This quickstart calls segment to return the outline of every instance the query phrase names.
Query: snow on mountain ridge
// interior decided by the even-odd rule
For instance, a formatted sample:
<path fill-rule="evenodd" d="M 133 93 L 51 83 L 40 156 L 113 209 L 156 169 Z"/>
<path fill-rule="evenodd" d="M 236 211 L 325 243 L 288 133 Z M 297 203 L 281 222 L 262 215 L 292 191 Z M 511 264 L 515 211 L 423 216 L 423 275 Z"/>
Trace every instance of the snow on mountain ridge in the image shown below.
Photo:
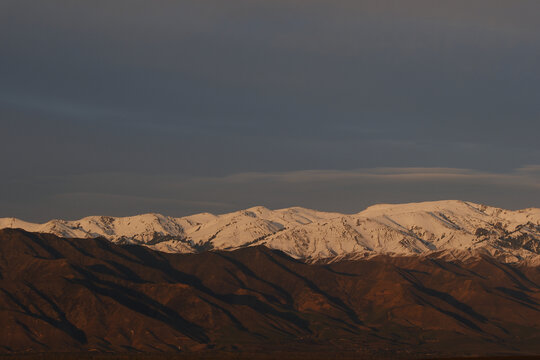
<path fill-rule="evenodd" d="M 75 221 L 53 220 L 43 224 L 34 224 L 11 218 L 0 219 L 0 228 L 16 227 L 35 232 L 47 232 L 66 237 L 88 238 L 101 236 L 117 243 L 131 243 L 142 244 L 161 251 L 186 253 L 214 249 L 230 250 L 247 246 L 263 245 L 280 250 L 294 257 L 313 261 L 329 258 L 343 258 L 357 254 L 422 254 L 441 251 L 466 251 L 485 253 L 511 261 L 540 256 L 540 209 L 535 208 L 513 211 L 462 201 L 441 201 L 404 204 L 381 204 L 372 206 L 356 214 L 344 214 L 324 212 L 296 207 L 274 210 L 259 206 L 222 215 L 204 213 L 178 218 L 169 217 L 159 214 L 146 214 L 128 217 L 91 216 Z"/>

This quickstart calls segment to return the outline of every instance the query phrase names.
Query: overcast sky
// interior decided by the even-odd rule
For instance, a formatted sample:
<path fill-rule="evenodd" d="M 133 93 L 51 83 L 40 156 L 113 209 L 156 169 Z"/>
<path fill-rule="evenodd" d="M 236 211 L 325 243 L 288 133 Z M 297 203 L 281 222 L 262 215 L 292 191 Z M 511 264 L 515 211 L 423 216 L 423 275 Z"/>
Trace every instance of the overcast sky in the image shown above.
<path fill-rule="evenodd" d="M 0 9 L 0 217 L 13 216 L 33 221 L 101 214 L 121 216 L 149 212 L 180 216 L 203 211 L 222 213 L 261 204 L 271 208 L 303 206 L 324 210 L 357 212 L 371 204 L 446 199 L 462 199 L 510 208 L 540 207 L 540 0 L 397 0 L 393 1 L 291 0 L 130 0 L 56 1 L 1 0 Z"/>

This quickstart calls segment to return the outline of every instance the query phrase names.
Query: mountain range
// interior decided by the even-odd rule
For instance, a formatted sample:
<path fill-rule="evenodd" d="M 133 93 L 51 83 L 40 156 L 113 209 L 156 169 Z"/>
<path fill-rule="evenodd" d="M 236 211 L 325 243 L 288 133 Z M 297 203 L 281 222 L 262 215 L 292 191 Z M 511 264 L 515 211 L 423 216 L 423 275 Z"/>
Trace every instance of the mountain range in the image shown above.
<path fill-rule="evenodd" d="M 165 253 L 138 245 L 118 245 L 101 237 L 94 239 L 67 239 L 51 234 L 31 233 L 18 229 L 2 229 L 0 236 L 0 357 L 31 359 L 249 359 L 380 359 L 447 358 L 451 356 L 507 356 L 540 355 L 540 268 L 523 263 L 503 263 L 484 253 L 467 259 L 441 258 L 434 252 L 421 255 L 376 255 L 368 258 L 312 263 L 297 260 L 280 251 L 261 246 L 250 246 L 230 251 L 205 251 L 194 254 Z"/>
<path fill-rule="evenodd" d="M 540 209 L 532 208 L 514 211 L 463 201 L 450 200 L 407 204 L 383 204 L 372 206 L 356 214 L 345 214 L 318 211 L 297 207 L 273 210 L 260 206 L 221 215 L 206 213 L 177 218 L 156 214 L 148 214 L 126 217 L 92 216 L 73 221 L 61 220 L 52 220 L 42 224 L 29 223 L 15 218 L 0 218 L 0 228 L 18 228 L 32 232 L 49 233 L 66 238 L 93 238 L 102 237 L 117 244 L 140 244 L 159 251 L 171 253 L 198 253 L 208 250 L 230 250 L 263 245 L 271 249 L 280 250 L 291 257 L 309 262 L 329 262 L 345 259 L 363 258 L 381 254 L 394 255 L 433 254 L 460 258 L 484 254 L 494 257 L 504 262 L 528 262 L 534 264 L 540 263 Z"/>

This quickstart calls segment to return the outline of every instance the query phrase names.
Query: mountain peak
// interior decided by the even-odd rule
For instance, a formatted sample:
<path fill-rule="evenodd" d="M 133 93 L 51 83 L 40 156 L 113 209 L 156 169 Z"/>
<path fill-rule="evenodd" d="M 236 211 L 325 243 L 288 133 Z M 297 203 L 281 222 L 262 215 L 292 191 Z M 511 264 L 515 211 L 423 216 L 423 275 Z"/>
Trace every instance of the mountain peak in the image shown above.
<path fill-rule="evenodd" d="M 408 212 L 431 211 L 441 210 L 458 211 L 462 211 L 468 208 L 480 208 L 484 205 L 481 205 L 461 200 L 440 200 L 438 201 L 431 201 L 407 203 L 395 204 L 376 204 L 369 207 L 359 213 L 360 214 L 364 214 L 384 212 L 385 213 Z"/>
<path fill-rule="evenodd" d="M 540 209 L 534 208 L 515 211 L 502 209 L 460 200 L 445 200 L 402 204 L 378 204 L 356 214 L 345 214 L 324 212 L 298 207 L 271 210 L 262 206 L 256 206 L 243 210 L 221 215 L 204 213 L 178 218 L 152 213 L 125 217 L 93 216 L 74 221 L 52 220 L 43 224 L 34 224 L 13 218 L 0 219 L 0 228 L 20 228 L 33 232 L 52 233 L 63 237 L 78 238 L 104 237 L 114 242 L 142 244 L 161 251 L 186 253 L 214 249 L 230 250 L 244 247 L 262 245 L 282 251 L 296 258 L 311 260 L 350 256 L 356 254 L 419 254 L 451 250 L 488 253 L 508 261 L 517 261 L 540 256 Z"/>

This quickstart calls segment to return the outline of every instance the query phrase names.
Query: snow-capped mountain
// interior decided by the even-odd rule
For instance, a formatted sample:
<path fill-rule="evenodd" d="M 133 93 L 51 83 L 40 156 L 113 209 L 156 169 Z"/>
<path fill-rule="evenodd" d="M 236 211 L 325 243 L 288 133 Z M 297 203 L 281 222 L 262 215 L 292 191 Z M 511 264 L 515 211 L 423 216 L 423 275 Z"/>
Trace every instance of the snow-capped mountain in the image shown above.
<path fill-rule="evenodd" d="M 275 210 L 258 207 L 221 215 L 205 213 L 178 218 L 174 218 L 157 214 L 149 214 L 127 217 L 92 216 L 75 221 L 53 220 L 43 224 L 35 224 L 12 218 L 0 218 L 0 228 L 21 228 L 28 231 L 50 233 L 65 237 L 85 238 L 104 237 L 116 243 L 129 243 L 142 244 L 158 250 L 168 252 L 189 253 L 212 249 L 231 250 L 248 246 L 261 245 L 280 250 L 296 258 L 312 261 L 317 260 L 367 256 L 375 254 L 430 254 L 441 251 L 445 254 L 485 253 L 509 262 L 527 259 L 540 259 L 540 209 L 535 208 L 513 211 L 461 201 L 437 201 L 394 205 L 374 205 L 357 214 L 346 214 L 323 212 L 297 207 Z"/>

